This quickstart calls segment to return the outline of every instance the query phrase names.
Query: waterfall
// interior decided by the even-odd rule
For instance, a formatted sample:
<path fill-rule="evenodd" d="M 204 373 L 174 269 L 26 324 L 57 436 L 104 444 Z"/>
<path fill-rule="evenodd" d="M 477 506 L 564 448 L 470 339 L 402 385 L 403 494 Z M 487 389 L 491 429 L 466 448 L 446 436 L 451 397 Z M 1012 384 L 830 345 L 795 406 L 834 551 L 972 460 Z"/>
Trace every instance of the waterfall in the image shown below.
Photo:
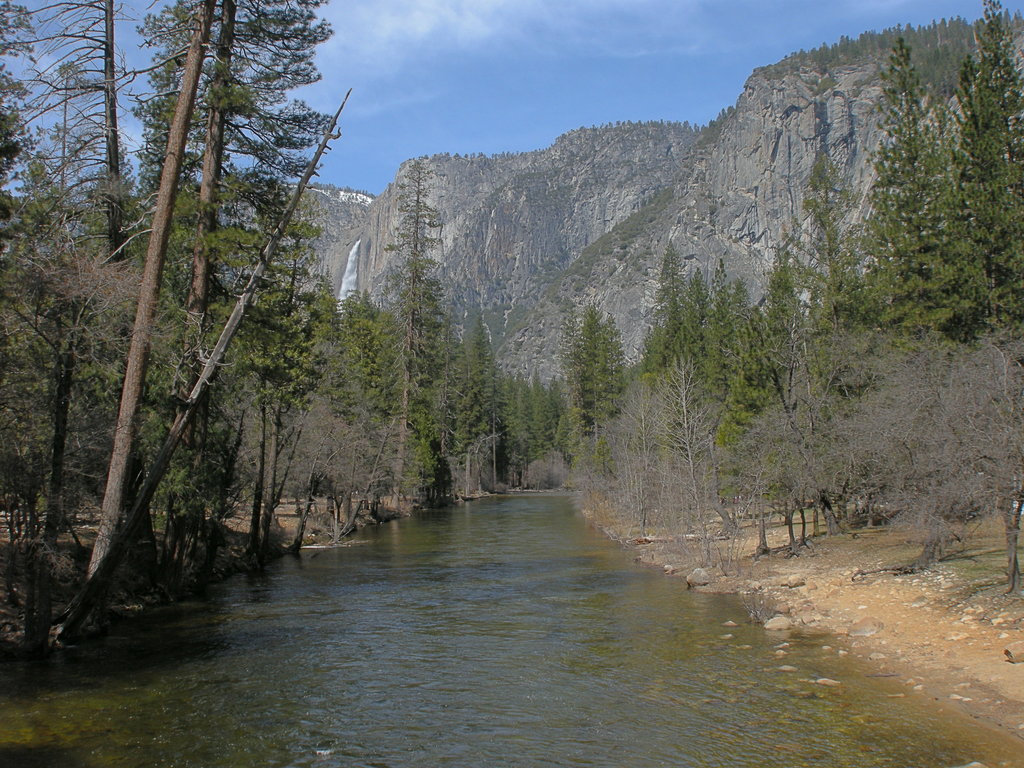
<path fill-rule="evenodd" d="M 337 298 L 339 302 L 345 300 L 349 295 L 357 290 L 358 276 L 358 251 L 361 240 L 357 240 L 350 250 L 344 274 Z"/>

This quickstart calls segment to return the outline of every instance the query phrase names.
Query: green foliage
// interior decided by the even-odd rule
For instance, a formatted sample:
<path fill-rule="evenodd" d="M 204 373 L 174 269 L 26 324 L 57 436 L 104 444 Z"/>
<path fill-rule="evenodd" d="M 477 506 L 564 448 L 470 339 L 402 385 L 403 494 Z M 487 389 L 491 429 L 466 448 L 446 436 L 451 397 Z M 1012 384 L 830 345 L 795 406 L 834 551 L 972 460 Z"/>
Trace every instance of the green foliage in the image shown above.
<path fill-rule="evenodd" d="M 800 235 L 792 245 L 805 268 L 800 278 L 807 293 L 809 320 L 816 333 L 826 336 L 832 336 L 869 322 L 875 314 L 870 304 L 862 267 L 861 239 L 859 230 L 846 224 L 854 205 L 853 193 L 844 185 L 838 170 L 825 154 L 817 158 L 808 182 L 807 193 L 803 203 L 804 220 Z"/>
<path fill-rule="evenodd" d="M 669 246 L 663 258 L 652 328 L 646 340 L 639 370 L 644 376 L 656 378 L 665 376 L 682 363 L 690 367 L 702 388 L 721 401 L 726 401 L 740 358 L 743 334 L 750 312 L 750 302 L 745 284 L 738 280 L 730 281 L 720 260 L 709 285 L 701 270 L 692 271 L 688 280 L 684 278 L 682 264 L 675 249 Z"/>
<path fill-rule="evenodd" d="M 613 415 L 617 407 L 616 400 L 624 385 L 624 360 L 619 332 L 612 318 L 604 315 L 593 305 L 586 305 L 581 312 L 572 311 L 565 321 L 562 334 L 562 365 L 568 389 L 571 413 L 581 437 L 588 438 L 594 435 L 599 425 Z"/>
<path fill-rule="evenodd" d="M 1019 327 L 1024 317 L 1020 276 L 1024 261 L 1024 132 L 1020 117 L 1024 103 L 1012 32 L 1014 25 L 996 1 L 986 1 L 984 19 L 977 24 L 978 51 L 962 61 L 958 92 L 959 112 L 952 120 L 930 104 L 923 82 L 911 62 L 909 46 L 898 40 L 886 76 L 883 123 L 887 137 L 876 158 L 877 175 L 870 232 L 874 258 L 873 281 L 885 305 L 885 320 L 905 332 L 916 334 L 934 330 L 955 341 L 969 341 L 996 327 Z"/>
<path fill-rule="evenodd" d="M 23 148 L 24 138 L 19 111 L 19 102 L 24 94 L 24 88 L 6 72 L 5 63 L 0 59 L 0 238 L 4 236 L 6 222 L 10 217 L 13 210 L 14 200 L 7 187 L 15 162 Z M 27 14 L 24 8 L 4 0 L 0 5 L 0 57 L 10 55 L 20 48 L 19 37 L 28 27 Z"/>
<path fill-rule="evenodd" d="M 431 233 L 440 226 L 437 210 L 431 206 L 428 199 L 431 171 L 421 159 L 409 164 L 405 179 L 400 185 L 398 230 L 387 249 L 397 254 L 399 264 L 389 278 L 388 286 L 392 310 L 398 322 L 402 339 L 399 358 L 401 402 L 399 413 L 400 454 L 404 456 L 410 430 L 416 449 L 416 467 L 400 467 L 400 475 L 412 475 L 427 497 L 437 502 L 448 493 L 451 478 L 446 478 L 445 444 L 448 428 L 443 422 L 447 419 L 448 353 L 447 346 L 451 337 L 450 322 L 443 305 L 444 290 L 436 273 L 438 264 L 429 254 L 441 241 Z"/>
<path fill-rule="evenodd" d="M 1024 271 L 1024 126 L 1021 116 L 1024 111 L 1024 96 L 1012 31 L 997 0 L 986 0 L 984 18 L 978 25 L 978 54 L 964 60 L 958 94 L 961 109 L 958 116 L 959 140 L 955 161 L 958 184 L 958 244 L 952 265 L 956 273 L 948 282 L 960 283 L 958 294 L 965 309 L 958 313 L 956 326 L 946 334 L 969 340 L 991 327 L 1019 326 L 1024 319 L 1024 286 L 1019 278 Z"/>
<path fill-rule="evenodd" d="M 859 64 L 866 60 L 883 61 L 899 39 L 905 40 L 908 45 L 921 51 L 919 69 L 923 82 L 938 93 L 951 94 L 956 82 L 957 70 L 961 61 L 974 46 L 974 28 L 968 21 L 958 18 L 942 20 L 923 26 L 898 26 L 878 32 L 866 32 L 855 38 L 844 36 L 835 44 L 825 44 L 815 49 L 794 53 L 776 64 L 760 68 L 758 72 L 769 78 L 778 78 L 810 68 L 820 72 L 827 72 L 843 66 Z"/>
<path fill-rule="evenodd" d="M 351 413 L 361 405 L 369 405 L 378 420 L 384 421 L 396 416 L 399 399 L 399 362 L 400 336 L 398 322 L 394 315 L 375 305 L 367 293 L 352 293 L 341 304 L 332 346 L 332 383 L 337 392 L 338 405 L 344 412 Z"/>
<path fill-rule="evenodd" d="M 259 205 L 261 187 L 301 175 L 306 163 L 305 154 L 321 137 L 327 118 L 301 101 L 288 99 L 288 92 L 321 79 L 314 62 L 316 48 L 331 36 L 331 27 L 317 16 L 325 0 L 237 0 L 233 21 L 234 39 L 223 84 L 217 90 L 211 87 L 222 63 L 210 57 L 194 123 L 196 136 L 192 147 L 203 147 L 208 111 L 215 106 L 229 116 L 225 124 L 226 199 L 237 197 L 252 205 Z M 166 132 L 181 76 L 181 57 L 177 55 L 190 35 L 194 4 L 180 0 L 144 20 L 143 32 L 156 46 L 155 59 L 159 64 L 150 75 L 154 92 L 161 95 L 142 104 L 136 112 L 145 126 L 141 166 L 144 186 L 151 186 L 157 178 L 166 142 Z M 220 14 L 211 35 L 214 46 L 223 38 L 226 18 Z M 186 159 L 185 175 L 194 178 L 199 172 L 199 158 L 193 154 Z"/>
<path fill-rule="evenodd" d="M 898 38 L 888 68 L 883 75 L 882 126 L 886 137 L 878 149 L 875 160 L 877 179 L 872 192 L 873 213 L 868 225 L 868 236 L 873 260 L 872 281 L 884 304 L 883 318 L 889 323 L 910 332 L 929 327 L 944 327 L 950 316 L 948 289 L 941 281 L 946 272 L 943 268 L 949 250 L 948 221 L 952 208 L 951 150 L 946 122 L 937 107 L 928 99 L 926 90 L 912 62 L 910 49 L 903 39 Z"/>
<path fill-rule="evenodd" d="M 466 451 L 476 441 L 485 436 L 493 434 L 498 410 L 497 374 L 487 329 L 478 318 L 465 333 L 456 363 L 455 422 L 456 449 Z"/>
<path fill-rule="evenodd" d="M 556 380 L 545 386 L 536 376 L 529 380 L 513 376 L 504 376 L 501 383 L 503 410 L 501 422 L 504 427 L 504 450 L 511 477 L 521 477 L 531 462 L 540 460 L 555 451 L 568 452 L 570 441 L 564 431 L 565 399 L 561 382 Z"/>

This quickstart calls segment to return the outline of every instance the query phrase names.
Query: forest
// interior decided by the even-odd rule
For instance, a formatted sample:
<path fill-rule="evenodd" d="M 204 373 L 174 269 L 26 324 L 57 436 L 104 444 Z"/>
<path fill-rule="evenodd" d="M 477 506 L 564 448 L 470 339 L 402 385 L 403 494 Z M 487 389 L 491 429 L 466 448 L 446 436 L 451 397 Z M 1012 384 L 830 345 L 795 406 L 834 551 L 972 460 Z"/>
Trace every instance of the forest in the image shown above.
<path fill-rule="evenodd" d="M 154 60 L 142 71 L 122 72 L 112 1 L 57 2 L 36 13 L 3 3 L 2 160 L 0 303 L 0 516 L 3 522 L 3 631 L 23 653 L 36 654 L 105 625 L 117 595 L 146 595 L 163 601 L 190 594 L 230 568 L 260 567 L 286 546 L 299 547 L 308 521 L 338 539 L 360 522 L 502 486 L 561 486 L 565 471 L 554 445 L 563 405 L 559 387 L 504 376 L 495 365 L 487 329 L 471 319 L 458 330 L 449 314 L 430 253 L 436 216 L 425 197 L 427 174 L 422 166 L 403 195 L 404 222 L 392 245 L 402 262 L 381 305 L 360 294 L 337 304 L 312 247 L 318 230 L 301 193 L 331 139 L 337 122 L 289 96 L 290 91 L 319 79 L 313 53 L 332 31 L 317 16 L 320 0 L 178 2 L 146 18 L 142 29 Z M 117 120 L 126 101 L 144 128 L 141 149 L 129 159 Z M 282 541 L 273 516 L 284 499 L 296 500 L 302 522 L 293 541 Z"/>
<path fill-rule="evenodd" d="M 887 68 L 870 218 L 854 225 L 855 201 L 824 154 L 815 166 L 803 208 L 759 295 L 728 277 L 723 264 L 708 275 L 665 251 L 653 327 L 639 363 L 627 366 L 615 324 L 595 306 L 577 306 L 563 327 L 562 377 L 548 383 L 503 373 L 483 316 L 452 317 L 436 261 L 439 225 L 427 164 L 413 162 L 400 189 L 400 223 L 388 247 L 396 259 L 381 301 L 359 293 L 336 302 L 315 255 L 315 214 L 301 196 L 344 113 L 320 114 L 289 94 L 319 77 L 313 54 L 332 32 L 316 15 L 322 0 L 181 0 L 147 17 L 142 28 L 153 62 L 142 70 L 123 72 L 112 0 L 66 0 L 32 14 L 5 0 L 0 17 L 4 69 L 0 70 L 0 394 L 0 520 L 4 524 L 2 633 L 18 653 L 38 655 L 103 627 L 120 595 L 175 601 L 234 568 L 258 568 L 317 529 L 335 543 L 359 524 L 494 491 L 572 486 L 639 536 L 665 532 L 694 537 L 710 564 L 715 542 L 745 523 L 783 519 L 794 556 L 822 523 L 830 535 L 860 524 L 907 522 L 921 534 L 920 568 L 939 557 L 973 519 L 999 514 L 1006 528 L 1008 589 L 1020 591 L 1017 539 L 1024 502 L 1024 350 L 1020 349 L 1024 255 L 1024 101 L 1011 20 L 993 0 L 974 29 L 978 45 L 961 63 L 952 102 L 942 83 L 920 75 L 906 40 L 896 37 Z M 123 103 L 144 128 L 138 152 L 128 158 L 119 126 Z M 286 503 L 299 520 L 294 537 L 283 542 L 275 516 Z"/>
<path fill-rule="evenodd" d="M 627 370 L 613 322 L 593 306 L 567 324 L 563 362 L 576 443 L 571 446 L 575 480 L 591 507 L 623 537 L 683 536 L 702 565 L 730 568 L 730 545 L 741 526 L 757 528 L 756 556 L 770 552 L 765 529 L 778 523 L 786 528 L 786 556 L 799 556 L 818 533 L 832 535 L 866 526 L 897 525 L 921 545 L 916 560 L 892 566 L 902 573 L 926 568 L 958 546 L 980 523 L 996 517 L 1006 535 L 1006 593 L 1020 594 L 1019 540 L 1024 450 L 1024 358 L 1021 347 L 1024 177 L 1024 97 L 1014 34 L 1020 23 L 991 1 L 974 29 L 976 48 L 960 60 L 954 99 L 947 99 L 941 77 L 922 78 L 907 40 L 897 35 L 883 77 L 880 123 L 885 136 L 874 158 L 875 176 L 866 221 L 855 223 L 859 204 L 826 154 L 818 155 L 801 211 L 769 270 L 763 295 L 752 297 L 747 285 L 728 279 L 722 263 L 711 275 L 689 265 L 669 246 L 663 257 L 653 326 L 638 366 Z M 814 56 L 838 56 L 854 44 L 847 41 Z"/>

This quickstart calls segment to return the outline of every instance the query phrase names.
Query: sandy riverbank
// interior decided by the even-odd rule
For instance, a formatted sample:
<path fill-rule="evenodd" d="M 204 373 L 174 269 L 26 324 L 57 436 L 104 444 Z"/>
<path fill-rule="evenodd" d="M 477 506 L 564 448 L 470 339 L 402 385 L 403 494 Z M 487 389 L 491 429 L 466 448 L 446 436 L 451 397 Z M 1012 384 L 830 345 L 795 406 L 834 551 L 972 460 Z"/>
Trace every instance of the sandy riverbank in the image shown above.
<path fill-rule="evenodd" d="M 1004 552 L 999 527 L 993 525 L 973 531 L 961 550 L 923 573 L 903 575 L 880 573 L 854 578 L 857 573 L 911 562 L 920 548 L 909 533 L 895 529 L 870 529 L 830 538 L 816 537 L 800 556 L 787 558 L 780 554 L 752 560 L 753 540 L 728 545 L 725 568 L 710 569 L 711 583 L 698 589 L 742 594 L 746 602 L 766 614 L 781 613 L 791 621 L 791 631 L 823 632 L 823 643 L 841 655 L 852 654 L 863 658 L 880 675 L 897 677 L 905 684 L 908 696 L 925 696 L 1013 734 L 1024 742 L 1024 663 L 1009 663 L 1003 651 L 1009 644 L 1024 641 L 1024 597 L 1003 595 Z M 693 544 L 658 539 L 645 543 L 629 543 L 638 562 L 662 568 L 673 578 L 685 579 L 693 566 Z"/>

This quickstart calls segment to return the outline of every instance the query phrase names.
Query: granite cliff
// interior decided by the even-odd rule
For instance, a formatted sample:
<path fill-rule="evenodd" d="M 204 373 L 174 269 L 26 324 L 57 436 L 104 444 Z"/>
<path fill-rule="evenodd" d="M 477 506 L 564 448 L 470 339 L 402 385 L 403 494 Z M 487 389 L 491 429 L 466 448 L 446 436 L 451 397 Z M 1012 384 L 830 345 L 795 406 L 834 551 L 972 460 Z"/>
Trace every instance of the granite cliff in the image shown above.
<path fill-rule="evenodd" d="M 672 243 L 690 268 L 710 273 L 721 259 L 729 275 L 746 280 L 756 295 L 781 242 L 799 219 L 807 182 L 818 154 L 827 154 L 859 201 L 849 217 L 852 225 L 863 218 L 872 177 L 872 154 L 880 139 L 876 106 L 881 94 L 880 72 L 895 33 L 891 31 L 796 55 L 752 73 L 735 105 L 703 129 L 671 122 L 625 123 L 576 130 L 559 137 L 551 147 L 533 152 L 492 156 L 435 156 L 424 159 L 433 173 L 430 201 L 440 214 L 442 244 L 435 253 L 459 320 L 469 311 L 481 310 L 499 347 L 499 356 L 509 370 L 556 375 L 560 329 L 567 309 L 590 301 L 615 317 L 629 356 L 636 357 L 649 326 L 661 256 Z M 398 190 L 408 167 L 404 164 L 392 185 L 335 232 L 336 246 L 324 259 L 337 291 L 348 266 L 349 285 L 379 297 L 393 255 L 385 250 L 397 223 Z M 954 48 L 934 68 L 946 79 L 968 44 L 970 25 L 958 21 L 956 28 L 943 26 L 935 38 Z"/>

